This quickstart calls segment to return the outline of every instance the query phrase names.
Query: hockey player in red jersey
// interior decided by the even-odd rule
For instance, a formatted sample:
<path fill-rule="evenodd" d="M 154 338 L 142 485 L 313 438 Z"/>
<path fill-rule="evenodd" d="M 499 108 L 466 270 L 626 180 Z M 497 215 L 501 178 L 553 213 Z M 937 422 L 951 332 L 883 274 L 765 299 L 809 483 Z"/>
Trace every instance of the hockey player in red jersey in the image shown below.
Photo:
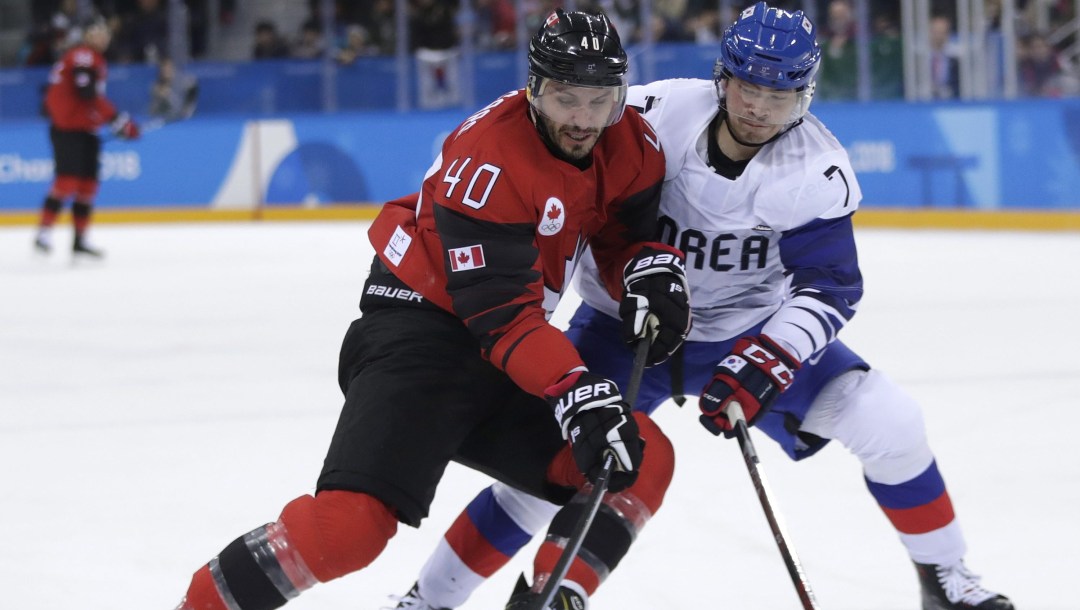
<path fill-rule="evenodd" d="M 590 245 L 609 295 L 639 305 L 627 315 L 654 314 L 659 324 L 649 359 L 660 362 L 679 346 L 689 329 L 689 307 L 681 252 L 666 245 L 647 241 L 655 234 L 665 160 L 656 136 L 635 110 L 625 108 L 627 58 L 615 31 L 603 16 L 555 10 L 530 42 L 528 87 L 505 94 L 463 122 L 446 140 L 418 193 L 387 203 L 368 233 L 377 254 L 360 303 L 362 316 L 348 329 L 341 351 L 338 380 L 346 399 L 314 492 L 287 503 L 277 520 L 239 537 L 195 573 L 179 610 L 262 610 L 279 607 L 307 588 L 364 568 L 379 556 L 400 522 L 417 527 L 426 515 L 447 462 L 454 460 L 534 495 L 564 506 L 551 528 L 568 536 L 583 504 L 570 500 L 598 475 L 605 455 L 616 457 L 606 502 L 618 509 L 595 523 L 607 528 L 584 540 L 586 561 L 574 561 L 551 607 L 580 607 L 628 551 L 632 537 L 611 534 L 641 526 L 659 507 L 674 471 L 671 444 L 646 415 L 633 415 L 616 384 L 589 371 L 569 340 L 548 321 L 586 246 Z M 509 609 L 534 601 L 557 560 L 561 549 L 549 543 L 538 551 L 533 589 L 513 596 Z"/>
<path fill-rule="evenodd" d="M 43 203 L 34 245 L 39 252 L 48 253 L 52 248 L 52 228 L 66 200 L 71 199 L 74 230 L 73 251 L 75 255 L 102 256 L 101 252 L 89 244 L 87 237 L 95 195 L 98 189 L 99 157 L 102 144 L 97 130 L 107 124 L 119 138 L 136 139 L 140 132 L 138 124 L 125 113 L 120 113 L 105 94 L 107 67 L 103 54 L 110 44 L 111 36 L 107 25 L 102 21 L 95 21 L 86 27 L 82 42 L 70 48 L 52 68 L 45 98 L 45 109 L 50 121 L 49 131 L 54 160 L 54 180 Z"/>
<path fill-rule="evenodd" d="M 946 485 L 928 441 L 920 405 L 885 374 L 857 355 L 838 335 L 856 311 L 864 290 L 851 220 L 863 197 L 846 151 L 810 110 L 821 53 L 813 22 L 800 11 L 788 12 L 759 2 L 743 10 L 722 37 L 713 79 L 672 79 L 629 88 L 628 103 L 639 108 L 660 136 L 669 162 L 660 208 L 663 241 L 684 250 L 687 276 L 693 288 L 692 331 L 670 360 L 646 370 L 635 408 L 650 413 L 669 399 L 681 400 L 687 391 L 700 394 L 701 420 L 713 434 L 732 430 L 723 407 L 738 400 L 749 423 L 777 442 L 792 459 L 804 460 L 835 440 L 859 460 L 868 492 L 890 521 L 917 570 L 922 610 L 1015 610 L 1011 599 L 989 588 L 965 565 L 966 543 Z M 544 527 L 556 508 L 496 481 L 472 500 L 442 538 L 411 589 L 397 601 L 398 610 L 446 610 L 462 607 L 468 596 Z M 583 299 L 566 332 L 591 370 L 619 382 L 629 376 L 632 355 L 622 341 L 622 304 L 611 299 L 598 280 L 597 270 L 586 257 L 578 274 L 577 289 Z M 737 600 L 726 600 L 708 606 L 741 607 Z"/>

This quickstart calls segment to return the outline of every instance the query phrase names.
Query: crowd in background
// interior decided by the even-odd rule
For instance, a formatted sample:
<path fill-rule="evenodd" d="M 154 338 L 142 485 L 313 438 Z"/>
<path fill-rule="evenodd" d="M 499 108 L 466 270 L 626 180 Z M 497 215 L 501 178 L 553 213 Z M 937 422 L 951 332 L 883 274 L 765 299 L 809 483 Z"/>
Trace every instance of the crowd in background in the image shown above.
<path fill-rule="evenodd" d="M 335 14 L 328 20 L 321 13 L 322 1 L 308 0 L 307 19 L 292 27 L 267 19 L 257 22 L 251 34 L 251 59 L 322 59 L 328 55 L 343 65 L 362 57 L 394 54 L 396 46 L 395 0 L 334 0 Z M 1080 68 L 1063 58 L 1062 49 L 1076 42 L 1076 34 L 1052 42 L 1049 33 L 1076 18 L 1074 0 L 1019 0 L 1018 5 L 1018 82 L 1021 95 L 1057 97 L 1080 94 Z M 655 42 L 715 43 L 722 29 L 735 15 L 721 15 L 716 0 L 653 0 L 650 24 L 643 24 L 638 0 L 578 0 L 578 9 L 603 9 L 630 43 L 646 38 L 646 26 Z M 111 63 L 155 63 L 168 55 L 168 0 L 93 0 L 93 9 L 110 24 L 114 40 L 106 55 Z M 819 99 L 855 99 L 857 88 L 856 18 L 851 0 L 820 0 L 816 3 L 823 57 L 818 90 Z M 898 1 L 870 0 L 871 99 L 896 99 L 904 97 L 903 54 Z M 514 0 L 472 0 L 470 25 L 472 46 L 480 51 L 516 48 L 519 17 L 530 34 L 553 7 L 563 4 L 554 0 L 528 0 L 526 15 L 517 15 Z M 34 23 L 19 58 L 23 65 L 49 65 L 81 35 L 77 0 L 32 1 Z M 456 49 L 462 42 L 461 0 L 408 0 L 408 49 Z M 930 27 L 932 98 L 947 99 L 959 97 L 958 54 L 954 0 L 934 0 Z M 211 18 L 228 26 L 243 0 L 219 0 L 219 14 L 210 16 L 206 0 L 184 0 L 189 20 L 187 51 L 192 59 L 211 59 L 207 37 Z M 984 3 L 989 36 L 1000 33 L 1001 0 Z M 1048 12 L 1049 28 L 1037 29 L 1034 10 Z M 804 7 L 801 1 L 771 3 L 792 10 Z M 728 3 L 737 10 L 740 2 Z"/>
<path fill-rule="evenodd" d="M 48 65 L 55 61 L 67 47 L 79 40 L 86 22 L 91 19 L 105 19 L 111 31 L 113 38 L 105 57 L 112 63 L 154 63 L 169 54 L 168 36 L 169 30 L 168 0 L 93 0 L 91 15 L 80 14 L 80 0 L 31 1 L 31 26 L 20 54 L 20 62 L 24 65 Z M 208 29 L 211 17 L 206 0 L 183 0 L 189 16 L 189 53 L 194 58 L 206 58 Z M 219 0 L 220 13 L 212 18 L 228 24 L 235 12 L 237 0 Z"/>

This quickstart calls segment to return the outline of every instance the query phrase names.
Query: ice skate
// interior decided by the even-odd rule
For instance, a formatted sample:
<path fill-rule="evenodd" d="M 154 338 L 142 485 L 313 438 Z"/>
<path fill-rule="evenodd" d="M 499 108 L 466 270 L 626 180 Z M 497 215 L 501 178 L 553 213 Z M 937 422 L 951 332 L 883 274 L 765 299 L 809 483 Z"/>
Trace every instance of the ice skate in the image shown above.
<path fill-rule="evenodd" d="M 920 579 L 922 606 L 922 610 L 1015 610 L 1013 603 L 1006 597 L 983 587 L 980 583 L 980 577 L 969 570 L 962 560 L 950 565 L 915 564 Z"/>
<path fill-rule="evenodd" d="M 76 259 L 83 258 L 97 260 L 104 258 L 104 252 L 90 244 L 84 236 L 76 236 L 73 246 L 73 254 Z"/>
<path fill-rule="evenodd" d="M 550 603 L 543 610 L 587 610 L 588 606 L 586 597 L 580 593 L 566 586 L 560 586 L 555 593 Z M 513 593 L 504 610 L 521 610 L 535 603 L 540 594 L 530 590 L 525 578 L 521 575 Z"/>
<path fill-rule="evenodd" d="M 425 601 L 419 592 L 418 587 L 418 583 L 414 583 L 409 591 L 403 597 L 392 596 L 393 600 L 399 602 L 392 608 L 384 608 L 380 610 L 395 610 L 399 609 L 418 610 L 451 610 L 447 608 L 437 608 Z"/>
<path fill-rule="evenodd" d="M 40 228 L 37 233 L 33 244 L 36 252 L 45 255 L 50 254 L 52 250 L 52 233 L 50 229 L 46 228 Z"/>

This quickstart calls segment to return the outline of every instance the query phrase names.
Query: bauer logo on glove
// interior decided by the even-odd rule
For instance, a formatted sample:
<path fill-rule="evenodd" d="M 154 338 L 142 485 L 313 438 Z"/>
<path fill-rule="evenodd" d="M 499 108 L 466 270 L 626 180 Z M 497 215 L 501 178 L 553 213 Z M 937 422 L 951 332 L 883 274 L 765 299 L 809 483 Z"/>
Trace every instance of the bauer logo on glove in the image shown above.
<path fill-rule="evenodd" d="M 624 267 L 624 290 L 619 310 L 623 324 L 622 335 L 625 342 L 632 344 L 643 339 L 651 343 L 646 362 L 649 367 L 663 362 L 680 347 L 688 334 L 691 324 L 689 296 L 683 252 L 661 243 L 652 243 L 645 246 Z"/>
<path fill-rule="evenodd" d="M 545 389 L 545 397 L 554 414 L 564 439 L 570 443 L 574 459 L 580 471 L 591 481 L 595 482 L 602 470 L 605 455 L 609 452 L 615 457 L 615 471 L 611 474 L 608 489 L 614 493 L 630 486 L 636 480 L 643 453 L 644 442 L 640 437 L 638 426 L 631 413 L 630 407 L 623 399 L 616 384 L 612 381 L 586 371 L 575 371 L 568 374 L 556 384 Z"/>

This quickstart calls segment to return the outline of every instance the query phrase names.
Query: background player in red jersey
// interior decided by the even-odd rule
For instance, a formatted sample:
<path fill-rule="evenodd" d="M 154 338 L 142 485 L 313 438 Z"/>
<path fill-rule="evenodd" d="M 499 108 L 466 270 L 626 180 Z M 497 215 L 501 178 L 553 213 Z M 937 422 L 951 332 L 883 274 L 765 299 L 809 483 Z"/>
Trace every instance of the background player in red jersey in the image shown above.
<path fill-rule="evenodd" d="M 362 316 L 349 327 L 341 350 L 338 382 L 346 398 L 315 491 L 287 503 L 277 521 L 240 536 L 195 573 L 179 610 L 264 610 L 279 607 L 309 587 L 363 569 L 380 555 L 400 522 L 416 527 L 426 515 L 448 462 L 456 460 L 526 492 L 564 506 L 550 527 L 567 537 L 583 506 L 570 500 L 598 475 L 606 454 L 616 458 L 608 502 L 619 508 L 598 534 L 585 537 L 583 559 L 573 562 L 551 608 L 580 607 L 628 551 L 632 537 L 618 534 L 641 526 L 659 507 L 674 471 L 671 444 L 646 415 L 633 415 L 616 384 L 589 371 L 571 342 L 548 322 L 587 245 L 591 248 L 609 295 L 638 305 L 628 316 L 656 315 L 659 325 L 650 360 L 660 361 L 679 346 L 689 329 L 689 308 L 681 251 L 652 241 L 666 161 L 656 136 L 636 111 L 625 108 L 627 58 L 616 33 L 604 16 L 556 10 L 531 40 L 527 89 L 507 93 L 467 119 L 447 137 L 419 192 L 386 204 L 368 232 L 377 254 L 360 303 Z M 534 566 L 537 592 L 555 565 L 561 549 L 551 543 L 540 548 Z M 509 609 L 536 598 L 539 593 L 525 590 L 511 599 Z"/>
<path fill-rule="evenodd" d="M 101 251 L 89 245 L 86 235 L 97 190 L 101 141 L 97 131 L 108 123 L 116 137 L 135 140 L 140 134 L 138 124 L 125 113 L 120 113 L 105 95 L 107 68 L 103 54 L 110 44 L 111 34 L 104 21 L 95 21 L 85 28 L 82 42 L 67 50 L 51 71 L 45 99 L 45 109 L 50 121 L 50 137 L 54 160 L 54 180 L 43 203 L 38 230 L 34 244 L 37 250 L 47 254 L 52 248 L 52 228 L 66 200 L 71 199 L 74 230 L 73 252 L 77 255 L 102 256 Z"/>

